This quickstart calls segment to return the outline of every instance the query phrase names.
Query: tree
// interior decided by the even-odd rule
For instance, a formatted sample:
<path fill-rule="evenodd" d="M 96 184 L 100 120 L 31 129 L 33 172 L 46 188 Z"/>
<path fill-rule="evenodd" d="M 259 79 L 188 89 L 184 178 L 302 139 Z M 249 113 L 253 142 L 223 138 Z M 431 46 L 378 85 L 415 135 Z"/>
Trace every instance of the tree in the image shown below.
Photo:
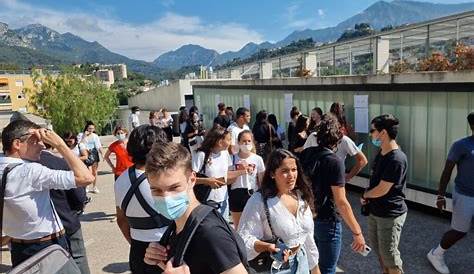
<path fill-rule="evenodd" d="M 72 73 L 67 72 L 62 74 L 52 76 L 48 74 L 44 76 L 35 73 L 34 78 L 35 87 L 33 88 L 38 92 L 28 91 L 31 95 L 30 102 L 37 113 L 43 117 L 50 120 L 56 132 L 62 134 L 67 131 L 82 132 L 85 121 L 90 120 L 95 123 L 98 131 L 114 116 L 117 105 L 117 100 L 115 92 L 101 83 L 94 77 L 82 77 Z"/>
<path fill-rule="evenodd" d="M 375 33 L 374 29 L 367 23 L 362 23 L 358 24 L 355 24 L 354 29 L 350 29 L 345 31 L 337 40 L 337 42 L 339 42 L 359 37 L 362 37 L 371 35 Z"/>

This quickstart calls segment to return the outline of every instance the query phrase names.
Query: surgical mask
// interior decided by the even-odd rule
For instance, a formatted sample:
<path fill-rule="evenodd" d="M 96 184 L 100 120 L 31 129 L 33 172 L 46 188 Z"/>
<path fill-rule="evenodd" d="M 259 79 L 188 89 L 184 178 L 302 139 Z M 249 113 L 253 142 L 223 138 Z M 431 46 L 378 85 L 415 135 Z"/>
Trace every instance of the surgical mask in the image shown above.
<path fill-rule="evenodd" d="M 378 139 L 379 137 L 375 138 L 371 138 L 373 139 L 371 141 L 373 145 L 377 147 L 381 147 L 382 143 L 383 142 L 379 139 Z M 380 137 L 380 134 L 379 135 Z"/>
<path fill-rule="evenodd" d="M 162 197 L 160 196 L 154 196 L 154 205 L 156 210 L 165 217 L 170 220 L 175 220 L 179 218 L 184 214 L 188 207 L 189 203 L 189 198 L 187 192 L 183 191 L 175 195 Z"/>
<path fill-rule="evenodd" d="M 115 136 L 118 140 L 122 141 L 126 139 L 126 134 L 118 134 Z"/>
<path fill-rule="evenodd" d="M 253 145 L 251 144 L 242 144 L 240 145 L 239 146 L 241 151 L 246 153 L 251 152 L 251 151 L 253 147 Z"/>
<path fill-rule="evenodd" d="M 138 111 L 134 113 L 138 116 L 140 115 L 140 112 Z"/>

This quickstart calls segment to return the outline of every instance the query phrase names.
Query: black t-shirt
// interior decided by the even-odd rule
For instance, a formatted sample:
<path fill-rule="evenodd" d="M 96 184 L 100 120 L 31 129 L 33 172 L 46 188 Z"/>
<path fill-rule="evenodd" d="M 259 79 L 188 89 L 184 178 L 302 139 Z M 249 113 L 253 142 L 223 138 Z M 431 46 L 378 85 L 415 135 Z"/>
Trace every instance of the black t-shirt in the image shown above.
<path fill-rule="evenodd" d="M 222 218 L 218 216 L 216 211 L 211 211 L 201 223 L 195 232 L 186 252 L 184 256 L 184 261 L 189 267 L 192 274 L 207 274 L 220 273 L 230 269 L 241 263 L 241 260 L 236 242 L 234 241 L 230 231 Z M 171 242 L 171 253 L 173 257 L 174 243 L 179 242 L 180 233 L 172 237 Z M 236 238 L 239 235 L 235 234 Z"/>
<path fill-rule="evenodd" d="M 405 202 L 405 197 L 404 190 L 406 185 L 407 167 L 407 156 L 399 149 L 395 149 L 385 155 L 379 153 L 375 159 L 372 168 L 372 174 L 370 179 L 369 190 L 377 186 L 380 182 L 382 180 L 393 183 L 393 185 L 387 194 L 379 198 L 369 199 L 369 209 L 372 214 L 379 217 L 397 217 L 407 212 L 407 206 Z"/>
<path fill-rule="evenodd" d="M 315 194 L 315 207 L 317 210 L 317 219 L 322 220 L 336 220 L 340 218 L 335 205 L 331 186 L 345 187 L 345 173 L 344 162 L 334 153 L 331 154 L 324 156 L 319 159 L 319 168 L 317 168 L 315 174 L 311 176 L 313 194 Z M 326 149 L 319 147 L 311 147 L 304 150 L 301 158 L 314 157 Z M 312 167 L 304 166 L 305 169 L 311 170 L 314 165 Z M 314 161 L 309 161 L 307 162 L 314 163 Z"/>
<path fill-rule="evenodd" d="M 231 119 L 226 115 L 218 115 L 214 120 L 214 124 L 218 124 L 224 128 L 228 128 L 231 122 Z"/>
<path fill-rule="evenodd" d="M 287 129 L 288 135 L 288 151 L 289 149 L 291 152 L 294 147 L 294 139 L 296 138 L 295 134 L 297 134 L 295 130 L 295 125 L 291 120 L 288 125 L 288 131 Z"/>
<path fill-rule="evenodd" d="M 86 193 L 84 188 L 74 188 L 76 189 L 62 190 L 50 190 L 50 196 L 56 210 L 65 229 L 67 234 L 70 235 L 76 232 L 81 226 L 79 218 L 76 212 L 83 209 L 84 203 L 87 198 L 85 193 Z"/>
<path fill-rule="evenodd" d="M 258 143 L 269 143 L 270 141 L 270 137 L 272 138 L 272 142 L 276 142 L 278 137 L 274 128 L 270 123 L 261 123 L 259 124 L 255 124 L 252 129 L 252 132 L 254 136 L 255 141 Z"/>

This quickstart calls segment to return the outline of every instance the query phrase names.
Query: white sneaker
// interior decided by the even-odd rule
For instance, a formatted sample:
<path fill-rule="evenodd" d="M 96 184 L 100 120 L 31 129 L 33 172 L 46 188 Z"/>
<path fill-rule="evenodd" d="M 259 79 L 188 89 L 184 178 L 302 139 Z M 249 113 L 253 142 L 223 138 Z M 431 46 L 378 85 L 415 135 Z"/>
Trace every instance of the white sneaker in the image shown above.
<path fill-rule="evenodd" d="M 97 187 L 93 187 L 90 191 L 92 193 L 96 194 L 100 193 L 100 192 Z"/>
<path fill-rule="evenodd" d="M 450 273 L 449 269 L 446 264 L 443 255 L 437 255 L 433 254 L 434 249 L 431 249 L 429 253 L 427 254 L 427 258 L 435 269 L 440 273 L 444 274 L 448 274 Z"/>

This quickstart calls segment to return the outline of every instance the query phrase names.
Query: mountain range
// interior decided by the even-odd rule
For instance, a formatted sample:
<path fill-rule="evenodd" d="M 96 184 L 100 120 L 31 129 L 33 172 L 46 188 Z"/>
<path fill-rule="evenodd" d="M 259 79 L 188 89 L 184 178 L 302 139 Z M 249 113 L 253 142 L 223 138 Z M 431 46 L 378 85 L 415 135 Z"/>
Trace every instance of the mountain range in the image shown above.
<path fill-rule="evenodd" d="M 295 31 L 280 41 L 275 43 L 265 42 L 258 44 L 250 42 L 238 51 L 229 51 L 220 54 L 212 49 L 207 49 L 201 46 L 189 44 L 161 55 L 152 62 L 138 61 L 112 52 L 97 42 L 89 42 L 69 32 L 62 34 L 39 24 L 30 25 L 17 29 L 9 29 L 8 25 L 0 22 L 0 63 L 15 63 L 24 67 L 30 67 L 34 65 L 48 65 L 82 63 L 125 63 L 130 70 L 144 74 L 151 78 L 158 79 L 164 70 L 175 70 L 185 66 L 206 65 L 214 66 L 223 64 L 236 58 L 244 59 L 256 53 L 262 49 L 268 49 L 282 47 L 287 45 L 294 41 L 310 38 L 319 43 L 331 42 L 336 40 L 348 29 L 352 29 L 357 23 L 367 23 L 377 30 L 389 25 L 398 26 L 427 20 L 465 11 L 474 10 L 474 2 L 457 4 L 440 4 L 402 0 L 396 0 L 391 2 L 378 1 L 366 9 L 333 27 L 315 30 L 309 29 Z"/>

